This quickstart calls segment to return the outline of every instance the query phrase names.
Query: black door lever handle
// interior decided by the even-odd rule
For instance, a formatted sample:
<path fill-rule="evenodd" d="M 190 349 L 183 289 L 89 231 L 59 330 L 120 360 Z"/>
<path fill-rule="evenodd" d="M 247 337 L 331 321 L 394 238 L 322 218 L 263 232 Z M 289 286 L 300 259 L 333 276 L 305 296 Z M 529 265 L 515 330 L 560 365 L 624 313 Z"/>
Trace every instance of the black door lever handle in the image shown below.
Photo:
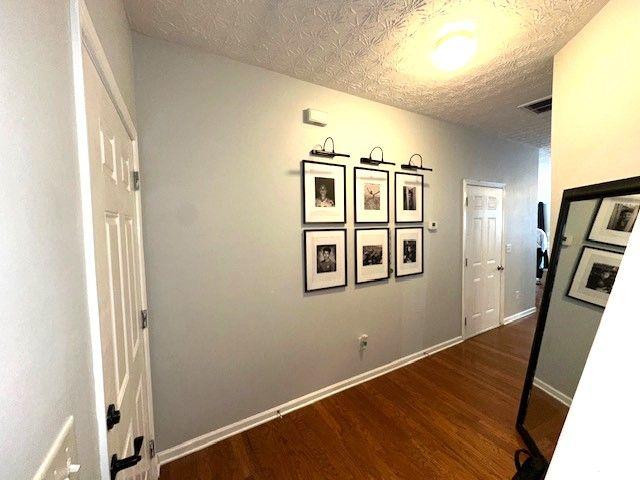
<path fill-rule="evenodd" d="M 115 404 L 110 404 L 108 407 L 106 416 L 107 430 L 111 430 L 114 426 L 120 422 L 121 416 L 121 412 L 115 408 Z"/>
<path fill-rule="evenodd" d="M 112 456 L 110 473 L 111 477 L 111 480 L 115 480 L 118 472 L 125 469 L 132 467 L 139 463 L 142 459 L 140 452 L 141 451 L 144 438 L 143 436 L 139 436 L 134 439 L 134 455 L 122 459 L 118 459 L 116 453 Z"/>

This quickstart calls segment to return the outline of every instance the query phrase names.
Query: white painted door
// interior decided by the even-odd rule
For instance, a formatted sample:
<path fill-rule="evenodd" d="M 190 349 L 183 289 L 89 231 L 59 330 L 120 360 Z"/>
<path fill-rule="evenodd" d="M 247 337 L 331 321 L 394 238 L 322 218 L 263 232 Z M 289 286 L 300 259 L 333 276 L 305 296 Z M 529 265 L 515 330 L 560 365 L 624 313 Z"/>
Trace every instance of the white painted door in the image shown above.
<path fill-rule="evenodd" d="M 129 134 L 87 51 L 83 47 L 83 63 L 91 180 L 91 191 L 97 283 L 104 382 L 104 411 L 106 416 L 110 404 L 120 413 L 120 421 L 107 430 L 109 460 L 114 455 L 121 459 L 134 455 L 134 438 L 142 436 L 141 459 L 137 464 L 118 473 L 116 480 L 147 480 L 150 467 L 148 393 L 148 375 L 141 317 L 144 296 L 141 265 L 142 261 L 138 227 L 139 215 L 137 198 L 133 183 L 136 144 Z"/>
<path fill-rule="evenodd" d="M 464 280 L 465 288 L 464 308 L 465 326 L 465 339 L 500 325 L 502 263 L 502 209 L 503 189 L 484 186 L 467 185 L 466 224 Z"/>

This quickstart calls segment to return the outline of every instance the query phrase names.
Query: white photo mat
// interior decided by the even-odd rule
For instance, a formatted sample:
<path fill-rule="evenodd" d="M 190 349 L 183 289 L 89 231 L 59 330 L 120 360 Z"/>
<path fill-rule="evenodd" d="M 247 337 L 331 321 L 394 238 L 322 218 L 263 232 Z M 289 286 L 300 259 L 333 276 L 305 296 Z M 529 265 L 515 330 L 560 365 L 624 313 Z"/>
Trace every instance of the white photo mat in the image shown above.
<path fill-rule="evenodd" d="M 569 290 L 567 294 L 569 297 L 587 302 L 598 306 L 605 307 L 610 294 L 610 290 L 612 286 L 624 254 L 590 247 L 584 247 Z"/>
<path fill-rule="evenodd" d="M 331 230 L 304 230 L 305 259 L 305 291 L 309 292 L 323 289 L 346 286 L 347 282 L 346 249 L 346 229 L 335 229 Z"/>
<path fill-rule="evenodd" d="M 419 274 L 423 273 L 423 227 L 402 227 L 395 230 L 395 248 L 396 268 L 395 273 L 396 277 L 400 277 Z"/>
<path fill-rule="evenodd" d="M 640 210 L 640 195 L 632 195 L 621 197 L 612 197 L 604 198 L 600 204 L 588 237 L 588 240 L 597 242 L 626 247 L 628 243 L 631 231 L 637 221 Z"/>
<path fill-rule="evenodd" d="M 389 223 L 389 172 L 385 171 L 359 167 L 354 167 L 354 219 L 356 223 Z"/>
<path fill-rule="evenodd" d="M 345 182 L 346 176 L 346 166 L 305 160 L 302 162 L 304 223 L 346 223 Z"/>
<path fill-rule="evenodd" d="M 395 172 L 395 223 L 419 223 L 423 222 L 424 194 L 424 175 Z"/>
<path fill-rule="evenodd" d="M 355 244 L 356 284 L 365 283 L 389 278 L 389 228 L 383 228 L 369 229 L 355 229 Z"/>

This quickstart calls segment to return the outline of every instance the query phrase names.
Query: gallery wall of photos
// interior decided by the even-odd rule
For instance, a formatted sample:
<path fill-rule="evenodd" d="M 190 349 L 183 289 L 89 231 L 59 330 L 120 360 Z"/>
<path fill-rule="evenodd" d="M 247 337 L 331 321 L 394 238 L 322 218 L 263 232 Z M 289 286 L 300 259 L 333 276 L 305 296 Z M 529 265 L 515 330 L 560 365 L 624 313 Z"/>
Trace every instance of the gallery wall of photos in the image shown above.
<path fill-rule="evenodd" d="M 304 238 L 305 291 L 309 292 L 347 286 L 350 263 L 355 269 L 355 283 L 360 284 L 383 281 L 390 278 L 392 257 L 395 259 L 393 272 L 397 278 L 423 274 L 424 250 L 423 232 L 424 210 L 424 175 L 416 173 L 393 172 L 393 185 L 390 179 L 390 172 L 381 168 L 349 167 L 342 164 L 306 160 L 301 161 L 303 221 L 305 225 Z M 354 211 L 354 252 L 347 252 L 347 229 L 338 227 L 346 224 L 348 207 Z M 353 184 L 352 198 L 347 198 L 347 168 L 349 168 Z M 388 225 L 390 221 L 390 206 L 392 197 L 395 205 L 394 212 L 395 227 L 392 231 Z M 307 228 L 314 224 L 323 224 L 327 228 Z"/>

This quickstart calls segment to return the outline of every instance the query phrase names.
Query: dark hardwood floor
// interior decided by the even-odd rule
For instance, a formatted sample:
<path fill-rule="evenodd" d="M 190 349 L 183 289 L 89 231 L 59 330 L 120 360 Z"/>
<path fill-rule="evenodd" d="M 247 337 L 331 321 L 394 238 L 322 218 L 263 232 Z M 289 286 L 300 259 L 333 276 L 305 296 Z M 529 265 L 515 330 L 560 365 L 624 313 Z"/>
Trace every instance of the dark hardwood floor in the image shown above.
<path fill-rule="evenodd" d="M 162 467 L 161 480 L 251 479 L 255 480 L 308 479 L 510 479 L 514 472 L 513 453 L 522 443 L 514 428 L 518 405 L 535 325 L 535 314 L 524 319 L 481 335 L 442 352 L 362 384 L 233 437 Z"/>

